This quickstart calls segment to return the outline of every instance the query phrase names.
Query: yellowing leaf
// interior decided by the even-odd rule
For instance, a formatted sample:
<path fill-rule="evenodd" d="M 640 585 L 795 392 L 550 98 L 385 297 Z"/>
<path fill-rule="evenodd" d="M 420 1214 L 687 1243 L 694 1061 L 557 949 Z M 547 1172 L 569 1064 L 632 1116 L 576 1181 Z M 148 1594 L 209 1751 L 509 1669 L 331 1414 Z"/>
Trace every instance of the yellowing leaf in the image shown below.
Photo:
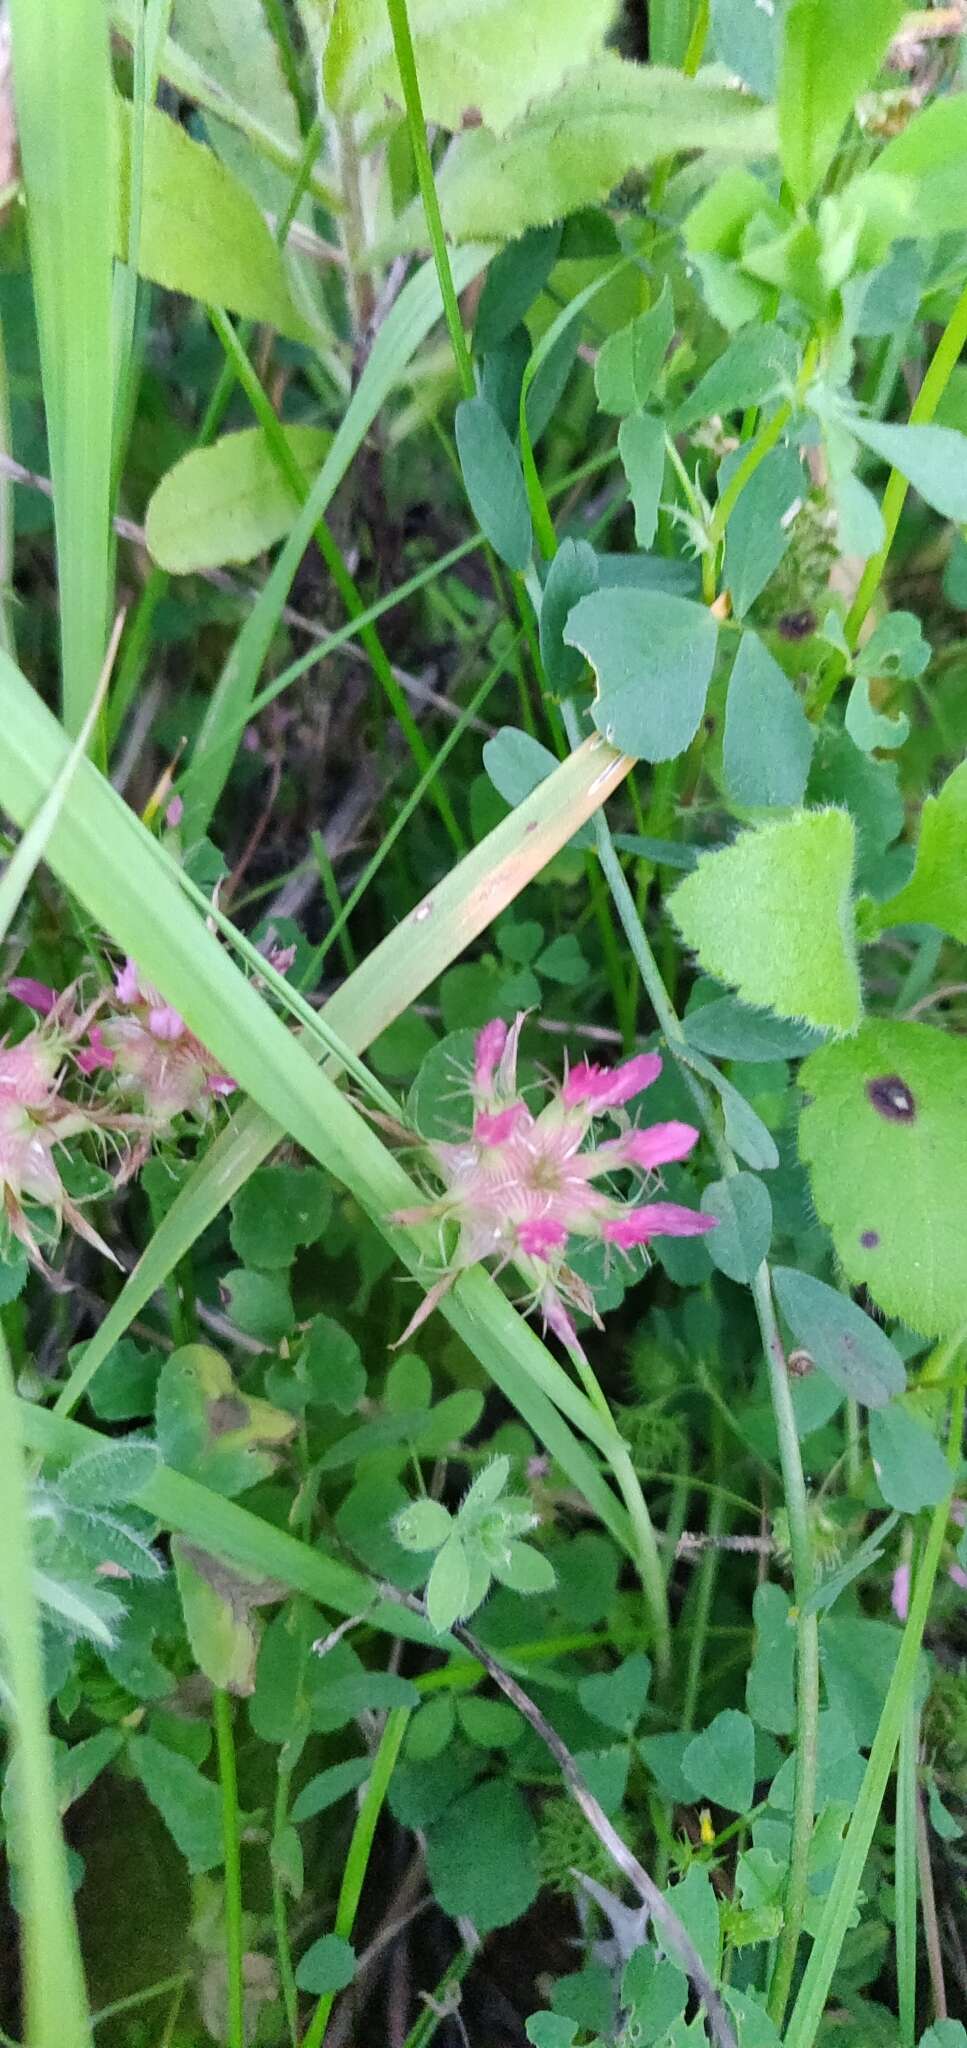
<path fill-rule="evenodd" d="M 855 1030 L 861 1019 L 861 995 L 853 929 L 851 886 L 855 846 L 854 822 L 844 810 L 804 811 L 742 834 L 725 850 L 705 854 L 669 899 L 669 908 L 685 940 L 708 973 L 734 987 L 745 1000 L 840 1034 Z"/>
<path fill-rule="evenodd" d="M 409 0 L 408 11 L 424 110 L 428 118 L 450 129 L 460 129 L 467 115 L 476 115 L 489 128 L 502 132 L 533 101 L 555 93 L 565 75 L 580 68 L 600 52 L 614 13 L 613 0 L 516 0 Z M 336 0 L 323 69 L 327 101 L 340 113 L 368 108 L 382 113 L 387 98 L 403 105 L 386 0 Z"/>
<path fill-rule="evenodd" d="M 172 574 L 184 574 L 228 563 L 246 563 L 287 534 L 298 510 L 298 499 L 281 475 L 260 427 L 228 433 L 208 447 L 190 450 L 162 477 L 149 502 L 146 519 L 147 544 L 154 561 Z M 309 485 L 321 466 L 333 438 L 327 431 L 311 427 L 284 428 L 289 447 Z"/>
<path fill-rule="evenodd" d="M 304 340 L 313 338 L 291 297 L 283 258 L 254 199 L 207 147 L 191 139 L 181 126 L 155 107 L 146 111 L 143 202 L 138 267 L 141 275 L 169 289 L 271 325 L 284 335 Z M 119 197 L 114 246 L 119 257 L 127 254 L 130 159 L 131 105 L 118 99 Z"/>

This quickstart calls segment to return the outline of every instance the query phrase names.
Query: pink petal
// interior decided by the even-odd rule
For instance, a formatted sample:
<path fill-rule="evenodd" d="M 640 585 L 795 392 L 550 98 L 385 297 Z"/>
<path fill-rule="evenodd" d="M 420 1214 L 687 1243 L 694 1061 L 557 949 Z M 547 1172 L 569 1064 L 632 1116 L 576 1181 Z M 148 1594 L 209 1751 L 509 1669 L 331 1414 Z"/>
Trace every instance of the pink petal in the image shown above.
<path fill-rule="evenodd" d="M 180 795 L 174 794 L 171 798 L 165 814 L 165 824 L 173 830 L 181 824 L 184 814 L 184 801 Z"/>
<path fill-rule="evenodd" d="M 138 970 L 134 961 L 128 956 L 124 966 L 115 977 L 115 993 L 119 1001 L 126 1005 L 135 1005 L 140 998 L 141 993 Z"/>
<path fill-rule="evenodd" d="M 585 1102 L 595 1110 L 617 1107 L 627 1102 L 654 1082 L 663 1068 L 660 1055 L 649 1053 L 636 1056 L 616 1068 L 599 1067 L 584 1059 L 570 1070 L 563 1085 L 562 1095 L 565 1106 L 572 1107 Z"/>
<path fill-rule="evenodd" d="M 87 1076 L 100 1069 L 110 1069 L 115 1065 L 116 1055 L 107 1043 L 100 1025 L 94 1024 L 90 1030 L 88 1046 L 77 1053 L 76 1063 L 80 1071 Z"/>
<path fill-rule="evenodd" d="M 476 1090 L 487 1094 L 492 1086 L 495 1068 L 502 1055 L 508 1037 L 508 1027 L 502 1019 L 494 1018 L 477 1034 L 474 1051 L 474 1082 Z"/>
<path fill-rule="evenodd" d="M 58 992 L 48 985 L 30 977 L 13 977 L 7 984 L 7 993 L 19 1001 L 30 1007 L 41 1015 L 49 1015 L 58 1001 Z"/>
<path fill-rule="evenodd" d="M 909 1608 L 911 1577 L 910 1563 L 902 1563 L 895 1570 L 892 1577 L 891 1596 L 891 1604 L 898 1619 L 903 1623 L 907 1619 Z"/>
<path fill-rule="evenodd" d="M 554 1250 L 559 1248 L 566 1242 L 567 1232 L 564 1225 L 547 1217 L 536 1217 L 523 1220 L 517 1227 L 517 1239 L 520 1250 L 528 1256 L 544 1259 Z"/>
<path fill-rule="evenodd" d="M 172 1007 L 162 1003 L 150 1009 L 148 1015 L 148 1027 L 153 1037 L 166 1042 L 176 1042 L 183 1034 L 185 1029 L 183 1017 Z"/>
<path fill-rule="evenodd" d="M 519 1100 L 496 1112 L 479 1111 L 474 1119 L 473 1136 L 483 1146 L 496 1147 L 506 1143 L 522 1125 L 531 1122 L 530 1113 L 525 1103 Z"/>
<path fill-rule="evenodd" d="M 961 1589 L 967 1589 L 967 1573 L 956 1563 L 949 1567 L 948 1572 L 949 1578 Z"/>
<path fill-rule="evenodd" d="M 566 1346 L 583 1354 L 575 1326 L 556 1289 L 551 1285 L 546 1285 L 542 1292 L 539 1303 L 545 1327 L 550 1329 Z"/>
<path fill-rule="evenodd" d="M 216 1097 L 227 1097 L 236 1091 L 237 1084 L 231 1076 L 221 1073 L 212 1073 L 207 1077 L 205 1085 L 208 1093 Z"/>
<path fill-rule="evenodd" d="M 666 1163 L 686 1158 L 699 1138 L 697 1129 L 683 1122 L 670 1121 L 650 1127 L 634 1129 L 618 1141 L 624 1161 L 649 1171 Z"/>
<path fill-rule="evenodd" d="M 717 1219 L 674 1203 L 657 1202 L 630 1209 L 602 1224 L 602 1234 L 605 1240 L 623 1249 L 629 1249 L 648 1242 L 653 1236 L 690 1236 L 703 1234 L 717 1225 Z"/>

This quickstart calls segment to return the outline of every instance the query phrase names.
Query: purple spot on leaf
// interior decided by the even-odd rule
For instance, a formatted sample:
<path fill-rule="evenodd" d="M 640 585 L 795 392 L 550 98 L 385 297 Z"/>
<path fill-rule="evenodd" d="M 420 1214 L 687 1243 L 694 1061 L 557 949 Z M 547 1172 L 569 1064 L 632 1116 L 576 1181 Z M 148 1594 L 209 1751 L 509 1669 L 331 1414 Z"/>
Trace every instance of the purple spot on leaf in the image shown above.
<path fill-rule="evenodd" d="M 880 1241 L 879 1234 L 877 1231 L 871 1229 L 863 1232 L 860 1237 L 860 1243 L 863 1248 L 868 1249 L 872 1249 L 878 1246 Z"/>
<path fill-rule="evenodd" d="M 878 1113 L 891 1122 L 911 1123 L 916 1118 L 916 1104 L 913 1094 L 900 1076 L 895 1074 L 874 1079 L 867 1083 L 866 1092 L 869 1100 Z"/>

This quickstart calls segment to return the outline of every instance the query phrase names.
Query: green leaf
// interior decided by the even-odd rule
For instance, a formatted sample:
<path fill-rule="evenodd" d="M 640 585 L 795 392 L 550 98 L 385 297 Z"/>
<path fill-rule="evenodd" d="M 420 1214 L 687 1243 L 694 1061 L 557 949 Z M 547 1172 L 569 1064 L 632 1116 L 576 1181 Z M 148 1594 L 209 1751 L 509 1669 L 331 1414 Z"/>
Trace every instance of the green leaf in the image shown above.
<path fill-rule="evenodd" d="M 299 1376 L 306 1386 L 308 1403 L 334 1407 L 340 1414 L 347 1415 L 354 1411 L 366 1390 L 366 1373 L 357 1341 L 333 1319 L 325 1315 L 318 1315 L 310 1323 L 298 1364 Z"/>
<path fill-rule="evenodd" d="M 906 1514 L 915 1514 L 925 1507 L 937 1505 L 950 1490 L 950 1468 L 945 1455 L 932 1430 L 927 1427 L 906 1401 L 893 1401 L 869 1417 L 869 1445 L 880 1491 L 888 1505 Z"/>
<path fill-rule="evenodd" d="M 748 1009 L 732 996 L 724 995 L 687 1011 L 683 1019 L 683 1028 L 688 1044 L 715 1058 L 754 1063 L 799 1058 L 816 1049 L 822 1041 L 821 1035 L 808 1027 Z"/>
<path fill-rule="evenodd" d="M 499 133 L 533 101 L 556 92 L 567 72 L 580 70 L 600 49 L 613 12 L 609 0 L 531 0 L 524 10 L 513 0 L 466 0 L 456 9 L 445 0 L 410 0 L 408 10 L 425 116 L 449 129 L 458 130 L 469 115 Z M 384 116 L 386 98 L 404 104 L 384 0 L 336 0 L 323 67 L 327 101 L 340 114 L 366 109 Z"/>
<path fill-rule="evenodd" d="M 74 1461 L 61 1472 L 57 1482 L 59 1491 L 71 1505 L 88 1510 L 114 1507 L 133 1501 L 152 1477 L 159 1464 L 158 1446 L 153 1442 L 128 1439 L 91 1452 Z"/>
<path fill-rule="evenodd" d="M 458 135 L 439 173 L 438 188 L 445 227 L 457 242 L 478 236 L 511 239 L 532 225 L 548 223 L 607 197 L 630 171 L 643 170 L 662 156 L 690 149 L 711 149 L 726 157 L 754 158 L 769 152 L 775 131 L 771 115 L 728 88 L 685 78 L 679 71 L 625 62 L 609 52 L 525 114 L 501 139 L 481 128 Z M 421 232 L 413 214 L 413 233 Z"/>
<path fill-rule="evenodd" d="M 723 743 L 723 774 L 732 802 L 747 807 L 788 807 L 802 804 L 816 735 L 814 726 L 808 721 L 795 688 L 755 634 L 747 632 L 743 635 L 729 682 Z"/>
<path fill-rule="evenodd" d="M 433 1893 L 443 1911 L 454 1917 L 468 1915 L 481 1933 L 506 1925 L 526 1912 L 538 1893 L 539 1881 L 536 1830 L 519 1789 L 505 1779 L 492 1779 L 459 1798 L 427 1832 L 427 1871 Z"/>
<path fill-rule="evenodd" d="M 805 497 L 807 488 L 800 460 L 793 448 L 782 446 L 770 451 L 751 475 L 727 521 L 723 581 L 730 594 L 734 615 L 740 618 L 745 615 L 787 553 L 792 540 L 795 504 Z M 718 485 L 721 493 L 747 451 L 741 447 L 723 462 Z"/>
<path fill-rule="evenodd" d="M 594 549 L 586 542 L 565 538 L 551 562 L 542 595 L 540 615 L 540 647 L 542 663 L 551 689 L 564 696 L 575 689 L 584 673 L 585 662 L 580 650 L 565 645 L 564 632 L 569 614 L 579 600 L 598 588 L 598 565 Z"/>
<path fill-rule="evenodd" d="M 755 1782 L 755 1741 L 753 1724 L 748 1715 L 734 1709 L 726 1709 L 719 1713 L 707 1728 L 690 1742 L 682 1760 L 682 1770 L 697 1796 L 707 1798 L 733 1812 L 746 1813 L 752 1805 Z"/>
<path fill-rule="evenodd" d="M 721 1962 L 721 1934 L 718 1902 L 708 1871 L 697 1863 L 692 1863 L 683 1880 L 665 1889 L 664 1896 L 682 1921 L 713 1981 L 718 1981 Z M 700 2017 L 699 2028 L 704 2032 Z"/>
<path fill-rule="evenodd" d="M 528 2042 L 535 2048 L 572 2048 L 578 2029 L 578 2022 L 567 2017 L 547 2012 L 540 2012 L 530 2016 L 525 2023 L 525 2031 Z"/>
<path fill-rule="evenodd" d="M 902 1318 L 911 1328 L 933 1336 L 948 1334 L 967 1320 L 967 1266 L 963 1254 L 962 1216 L 967 1210 L 967 1045 L 925 1024 L 880 1020 L 866 1024 L 851 1043 L 827 1047 L 812 1055 L 801 1070 L 801 1082 L 810 1099 L 799 1121 L 799 1152 L 808 1167 L 817 1213 L 832 1233 L 839 1261 L 853 1286 L 865 1286 L 884 1313 Z"/>
<path fill-rule="evenodd" d="M 768 1251 L 772 1233 L 772 1204 L 766 1185 L 753 1173 L 739 1172 L 725 1179 L 708 1184 L 702 1192 L 701 1209 L 718 1219 L 718 1227 L 704 1241 L 714 1265 L 739 1284 L 751 1284 Z"/>
<path fill-rule="evenodd" d="M 633 1653 L 611 1671 L 593 1674 L 578 1681 L 578 1697 L 584 1710 L 608 1727 L 622 1734 L 631 1734 L 644 1710 L 652 1675 L 651 1660 L 642 1653 Z"/>
<path fill-rule="evenodd" d="M 282 256 L 253 197 L 230 173 L 210 148 L 191 139 L 182 126 L 155 107 L 146 110 L 143 200 L 138 265 L 140 274 L 165 288 L 270 325 L 280 333 L 297 340 L 312 340 L 312 331 L 293 303 Z M 119 257 L 127 253 L 132 108 L 129 102 L 117 100 L 120 195 L 114 246 Z"/>
<path fill-rule="evenodd" d="M 967 762 L 963 763 L 949 776 L 936 796 L 928 795 L 924 801 L 913 875 L 903 889 L 877 909 L 881 924 L 930 922 L 962 943 L 967 945 Z"/>
<path fill-rule="evenodd" d="M 746 1702 L 749 1714 L 757 1726 L 777 1735 L 791 1734 L 795 1727 L 795 1632 L 791 1622 L 791 1602 L 781 1586 L 766 1582 L 757 1587 L 753 1601 L 753 1619 L 756 1630 L 752 1658 L 746 1682 Z"/>
<path fill-rule="evenodd" d="M 673 422 L 673 431 L 679 432 L 699 421 L 721 414 L 743 411 L 750 405 L 762 405 L 775 395 L 786 394 L 795 382 L 798 368 L 798 353 L 794 342 L 784 329 L 773 323 L 765 323 L 735 338 L 714 361 L 678 409 Z"/>
<path fill-rule="evenodd" d="M 357 1757 L 329 1767 L 309 1780 L 296 1797 L 291 1810 L 291 1819 L 298 1825 L 325 1811 L 365 1783 L 372 1769 L 372 1760 L 368 1757 Z"/>
<path fill-rule="evenodd" d="M 302 1956 L 296 1968 L 296 1983 L 299 1989 L 318 1997 L 339 1992 L 351 1983 L 356 1971 L 356 1953 L 351 1944 L 340 1936 L 329 1934 L 316 1940 Z"/>
<path fill-rule="evenodd" d="M 960 93 L 935 99 L 915 112 L 903 131 L 888 142 L 876 159 L 876 174 L 909 179 L 912 190 L 912 204 L 902 226 L 903 235 L 929 237 L 967 230 L 967 104 Z"/>
<path fill-rule="evenodd" d="M 570 614 L 564 636 L 568 643 L 580 647 L 596 670 L 598 688 L 592 716 L 600 732 L 622 751 L 653 762 L 674 758 L 688 746 L 701 722 L 715 659 L 717 628 L 707 609 L 690 601 L 658 592 L 628 588 L 601 590 L 581 600 Z"/>
<path fill-rule="evenodd" d="M 232 1247 L 243 1264 L 263 1269 L 289 1267 L 300 1247 L 315 1243 L 321 1236 L 331 1214 L 332 1194 L 330 1181 L 318 1168 L 277 1165 L 258 1169 L 233 1199 L 230 1233 Z"/>
<path fill-rule="evenodd" d="M 397 1541 L 407 1550 L 419 1553 L 437 1549 L 450 1537 L 452 1522 L 449 1512 L 441 1502 L 427 1497 L 413 1501 L 397 1515 L 394 1526 Z"/>
<path fill-rule="evenodd" d="M 688 1993 L 688 1983 L 683 1973 L 671 1962 L 658 1956 L 650 1944 L 634 1950 L 626 1963 L 621 1982 L 622 2003 L 629 2009 L 629 2028 L 634 2027 L 633 2039 L 636 2043 L 649 2044 L 662 2040 L 674 2022 L 684 2011 Z"/>
<path fill-rule="evenodd" d="M 920 621 L 914 614 L 904 611 L 889 612 L 878 622 L 869 638 L 857 654 L 854 666 L 857 675 L 912 680 L 922 674 L 930 664 L 932 649 L 924 636 Z"/>
<path fill-rule="evenodd" d="M 801 204 L 812 196 L 832 161 L 842 130 L 856 100 L 875 76 L 887 46 L 903 15 L 903 0 L 871 0 L 855 14 L 843 9 L 840 0 L 791 0 L 784 17 L 778 92 L 779 147 L 783 170 L 796 200 Z"/>
<path fill-rule="evenodd" d="M 556 223 L 548 227 L 531 229 L 498 253 L 489 267 L 481 294 L 474 327 L 474 347 L 477 355 L 486 355 L 509 341 L 546 283 L 556 263 L 561 240 L 561 225 Z M 530 343 L 525 331 L 526 355 L 530 355 Z M 515 402 L 514 417 L 516 421 L 517 407 Z"/>
<path fill-rule="evenodd" d="M 549 1593 L 555 1588 L 556 1576 L 549 1559 L 531 1545 L 517 1541 L 509 1543 L 506 1554 L 492 1560 L 492 1569 L 496 1579 L 517 1593 L 526 1596 Z"/>
<path fill-rule="evenodd" d="M 635 514 L 635 538 L 639 547 L 647 549 L 654 542 L 665 464 L 665 430 L 661 418 L 646 412 L 635 412 L 622 419 L 618 434 L 618 449 L 628 483 Z"/>
<path fill-rule="evenodd" d="M 501 1750 L 513 1748 L 523 1735 L 525 1725 L 516 1709 L 505 1700 L 490 1700 L 473 1694 L 457 1702 L 457 1713 L 462 1727 L 469 1740 L 481 1747 Z"/>
<path fill-rule="evenodd" d="M 154 560 L 172 574 L 185 574 L 230 563 L 246 563 L 283 538 L 293 523 L 300 502 L 282 475 L 260 427 L 228 433 L 208 447 L 190 450 L 166 472 L 150 498 L 146 515 L 146 544 Z M 287 446 L 309 485 L 314 479 L 331 444 L 332 434 L 312 426 L 284 427 Z"/>
<path fill-rule="evenodd" d="M 660 297 L 651 308 L 608 337 L 600 351 L 595 368 L 595 385 L 599 406 L 605 413 L 621 416 L 639 411 L 648 400 L 672 338 L 674 326 L 674 306 L 667 276 Z"/>
<path fill-rule="evenodd" d="M 129 1742 L 128 1754 L 149 1798 L 160 1814 L 193 1874 L 218 1868 L 223 1859 L 221 1812 L 218 1788 L 185 1757 L 169 1749 L 151 1736 L 138 1736 Z"/>
<path fill-rule="evenodd" d="M 559 766 L 554 755 L 535 738 L 517 728 L 504 726 L 484 746 L 482 756 L 485 771 L 500 796 L 514 808 L 521 803 Z M 576 847 L 594 847 L 593 827 L 588 824 L 582 826 L 568 843 Z"/>
<path fill-rule="evenodd" d="M 713 42 L 718 57 L 728 70 L 738 76 L 755 96 L 766 101 L 775 95 L 782 8 L 765 9 L 758 0 L 712 0 L 711 17 Z"/>
<path fill-rule="evenodd" d="M 967 521 L 967 436 L 952 428 L 930 425 L 896 425 L 873 420 L 858 413 L 849 412 L 842 417 L 848 431 L 910 482 L 925 501 L 944 517 L 958 523 Z"/>
<path fill-rule="evenodd" d="M 425 1595 L 427 1613 L 433 1627 L 439 1633 L 446 1633 L 466 1610 L 471 1583 L 469 1562 L 465 1546 L 457 1535 L 450 1534 L 435 1558 Z"/>
<path fill-rule="evenodd" d="M 906 1386 L 906 1373 L 901 1357 L 880 1327 L 846 1296 L 814 1277 L 791 1268 L 775 1267 L 772 1274 L 778 1303 L 799 1345 L 806 1349 L 818 1367 L 850 1396 L 870 1407 L 881 1408 Z M 837 1171 L 845 1171 L 840 1157 Z"/>
<path fill-rule="evenodd" d="M 935 1782 L 931 1775 L 929 1783 L 928 1806 L 930 1823 L 937 1835 L 943 1840 L 955 1840 L 963 1833 L 962 1825 L 948 1812 L 941 1799 Z"/>
<path fill-rule="evenodd" d="M 910 733 L 910 722 L 906 714 L 889 715 L 877 712 L 871 701 L 869 679 L 858 675 L 852 686 L 846 706 L 844 721 L 846 730 L 858 748 L 869 754 L 878 748 L 895 749 L 903 745 Z"/>
<path fill-rule="evenodd" d="M 132 1339 L 123 1337 L 111 1350 L 102 1362 L 88 1397 L 94 1414 L 103 1421 L 122 1421 L 138 1419 L 153 1414 L 158 1376 L 161 1368 L 163 1354 L 146 1350 Z M 71 1362 L 76 1363 L 84 1348 L 79 1346 L 71 1355 Z"/>
<path fill-rule="evenodd" d="M 740 834 L 730 848 L 700 856 L 696 869 L 672 893 L 667 903 L 687 945 L 694 949 L 703 967 L 718 980 L 732 984 L 743 999 L 834 1032 L 853 1032 L 861 1017 L 860 983 L 852 927 L 851 885 L 855 840 L 852 820 L 844 811 L 804 811 Z"/>
<path fill-rule="evenodd" d="M 921 2037 L 918 2048 L 967 2048 L 967 2031 L 961 2021 L 945 2019 L 936 2021 Z"/>
<path fill-rule="evenodd" d="M 264 1272 L 249 1268 L 234 1268 L 225 1273 L 220 1283 L 223 1301 L 231 1319 L 244 1333 L 271 1347 L 281 1342 L 291 1330 L 295 1319 L 292 1298 L 287 1276 L 283 1273 Z"/>
<path fill-rule="evenodd" d="M 241 1394 L 225 1361 L 211 1348 L 197 1343 L 175 1351 L 165 1362 L 157 1389 L 157 1427 L 159 1444 L 165 1463 L 198 1479 L 217 1492 L 232 1496 L 271 1474 L 276 1462 L 271 1452 L 295 1434 L 295 1419 L 262 1400 Z"/>
<path fill-rule="evenodd" d="M 464 481 L 474 516 L 496 553 L 512 570 L 523 571 L 530 560 L 533 536 L 526 487 L 519 459 L 499 416 L 483 397 L 462 400 L 455 415 L 456 440 Z"/>

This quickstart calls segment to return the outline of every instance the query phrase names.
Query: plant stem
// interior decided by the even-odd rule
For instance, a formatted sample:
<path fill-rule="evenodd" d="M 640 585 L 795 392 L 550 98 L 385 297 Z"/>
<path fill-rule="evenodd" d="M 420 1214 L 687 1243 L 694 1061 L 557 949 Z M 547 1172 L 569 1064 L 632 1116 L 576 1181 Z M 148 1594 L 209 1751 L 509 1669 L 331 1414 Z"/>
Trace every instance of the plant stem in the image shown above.
<path fill-rule="evenodd" d="M 376 1829 L 410 1717 L 410 1708 L 395 1708 L 388 1714 L 353 1831 L 345 1864 L 334 1924 L 334 1933 L 346 1941 L 350 1938 L 366 1875 Z M 303 2048 L 322 2048 L 334 1998 L 333 1992 L 321 1995 L 304 2038 Z"/>
<path fill-rule="evenodd" d="M 775 2005 L 784 2007 L 791 1981 L 806 1899 L 809 1844 L 813 1828 L 819 1701 L 818 1618 L 803 1612 L 815 1582 L 806 1487 L 786 1365 L 774 1309 L 768 1267 L 764 1261 L 751 1288 L 768 1372 L 789 1524 L 797 1610 L 797 1764 L 792 1849 L 782 1936 L 779 1945 L 772 1995 Z M 738 1172 L 735 1156 L 723 1137 L 705 1089 L 682 1055 L 687 1051 L 681 1025 L 666 990 L 606 822 L 599 809 L 593 820 L 600 862 L 657 1021 L 682 1074 L 726 1177 Z M 580 726 L 574 705 L 564 705 L 565 723 L 572 746 L 580 742 Z"/>
<path fill-rule="evenodd" d="M 231 1700 L 223 1689 L 216 1688 L 212 1700 L 221 1796 L 222 1830 L 225 1879 L 225 1928 L 228 2010 L 228 2048 L 246 2048 L 245 2039 L 241 1865 L 237 1779 Z"/>
<path fill-rule="evenodd" d="M 689 1731 L 693 1728 L 706 1655 L 707 1635 L 716 1580 L 719 1568 L 720 1554 L 716 1543 L 712 1540 L 702 1556 L 695 1589 L 694 1620 L 690 1644 L 682 1713 L 682 1728 Z M 726 1502 L 720 1495 L 714 1495 L 710 1503 L 707 1534 L 714 1539 L 724 1532 L 727 1521 Z M 722 1435 L 718 1428 L 715 1433 L 717 1443 Z"/>
<path fill-rule="evenodd" d="M 290 2039 L 293 2048 L 298 2048 L 299 2035 L 297 1991 L 292 1959 L 284 1888 L 275 1857 L 271 1855 L 271 1889 L 277 1965 Z M 284 1761 L 290 1749 L 287 1743 L 280 1753 L 277 1775 L 273 1817 L 273 1842 L 286 1824 L 292 1775 L 292 1764 Z"/>
<path fill-rule="evenodd" d="M 916 2036 L 917 1933 L 918 1879 L 917 1872 L 917 1790 L 916 1777 L 920 1719 L 918 1708 L 911 1702 L 904 1717 L 900 1734 L 896 1792 L 895 1847 L 895 1944 L 900 2048 L 914 2048 Z"/>
<path fill-rule="evenodd" d="M 903 1721 L 913 1694 L 921 1645 L 948 1521 L 950 1494 L 934 1510 L 912 1595 L 908 1617 L 863 1780 L 823 1912 L 814 1946 L 805 1970 L 785 2037 L 784 2048 L 812 2048 L 821 2025 L 825 2003 L 858 1891 L 892 1767 Z M 960 1463 L 965 1401 L 963 1384 L 954 1391 L 947 1448 L 952 1489 Z M 952 1358 L 967 1333 L 961 1332 L 948 1346 Z"/>
<path fill-rule="evenodd" d="M 0 1621 L 5 1651 L 5 1676 L 14 1707 L 11 1712 L 16 1789 L 8 1816 L 8 1848 L 21 1885 L 20 1914 L 24 1986 L 24 2035 L 31 2048 L 90 2048 L 91 2032 L 75 1917 L 58 1806 L 43 1670 L 40 1623 L 33 1583 L 29 1517 L 20 1415 L 5 1339 L 0 1326 L 0 1583 Z M 8 1777 L 8 1799 L 15 1790 Z"/>
<path fill-rule="evenodd" d="M 464 397 L 474 397 L 475 385 L 472 364 L 452 275 L 431 160 L 410 28 L 406 0 L 386 0 L 404 98 L 411 147 L 434 260 L 438 275 L 445 316 Z"/>

